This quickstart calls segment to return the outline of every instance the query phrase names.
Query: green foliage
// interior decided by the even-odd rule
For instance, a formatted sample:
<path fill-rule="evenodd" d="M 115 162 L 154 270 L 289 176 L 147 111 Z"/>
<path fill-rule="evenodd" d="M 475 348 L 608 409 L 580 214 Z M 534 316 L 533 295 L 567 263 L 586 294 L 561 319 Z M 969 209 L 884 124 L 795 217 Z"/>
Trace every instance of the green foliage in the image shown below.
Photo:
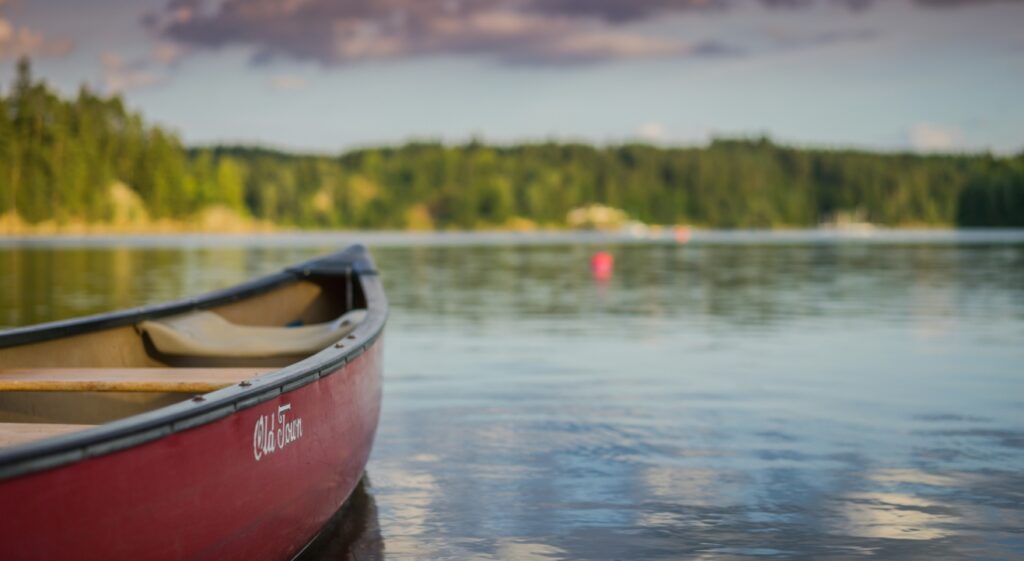
<path fill-rule="evenodd" d="M 173 135 L 154 127 L 146 128 L 140 117 L 127 111 L 119 97 L 102 98 L 83 87 L 75 100 L 62 100 L 42 83 L 33 81 L 28 61 L 22 59 L 18 64 L 17 77 L 10 94 L 0 100 L 0 207 L 0 213 L 14 212 L 30 223 L 46 220 L 64 221 L 73 218 L 93 221 L 108 220 L 112 211 L 109 190 L 115 181 L 121 181 L 135 190 L 151 213 L 161 216 L 180 216 L 194 210 L 194 202 L 186 188 L 189 165 L 180 141 Z"/>
<path fill-rule="evenodd" d="M 883 225 L 988 226 L 1024 226 L 1024 155 L 1000 158 L 989 155 L 923 155 L 799 149 L 775 145 L 767 139 L 717 140 L 707 147 L 663 148 L 640 144 L 604 147 L 550 143 L 492 147 L 475 141 L 457 147 L 422 141 L 398 147 L 354 150 L 338 157 L 297 155 L 256 148 L 222 147 L 186 150 L 174 133 L 144 123 L 139 115 L 126 110 L 120 97 L 100 97 L 83 87 L 75 99 L 62 100 L 43 84 L 33 80 L 27 61 L 22 60 L 9 95 L 0 98 L 0 216 L 13 210 L 26 222 L 112 219 L 111 185 L 119 181 L 137 195 L 150 218 L 187 218 L 214 204 L 245 216 L 291 226 L 358 228 L 487 228 L 528 221 L 541 225 L 563 225 L 569 210 L 595 203 L 620 208 L 639 221 L 664 224 L 681 223 L 727 228 L 813 226 L 837 216 L 854 217 Z"/>

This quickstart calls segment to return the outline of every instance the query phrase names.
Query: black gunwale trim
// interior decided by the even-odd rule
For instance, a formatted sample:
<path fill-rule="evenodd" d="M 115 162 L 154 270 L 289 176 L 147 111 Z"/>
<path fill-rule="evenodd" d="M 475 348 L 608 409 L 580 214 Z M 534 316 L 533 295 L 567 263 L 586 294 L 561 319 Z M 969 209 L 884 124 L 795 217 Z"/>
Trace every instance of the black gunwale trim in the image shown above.
<path fill-rule="evenodd" d="M 142 320 L 162 317 L 239 300 L 267 291 L 288 282 L 313 276 L 335 276 L 344 272 L 360 282 L 368 312 L 366 319 L 351 333 L 343 348 L 332 345 L 298 362 L 249 380 L 248 386 L 234 385 L 204 394 L 201 401 L 189 400 L 73 433 L 0 450 L 0 480 L 39 472 L 130 448 L 222 419 L 304 386 L 333 373 L 373 346 L 382 333 L 388 314 L 388 304 L 372 259 L 363 245 L 353 245 L 342 251 L 305 262 L 275 273 L 201 296 L 104 314 L 18 328 L 0 333 L 0 348 L 43 341 L 137 323 Z"/>

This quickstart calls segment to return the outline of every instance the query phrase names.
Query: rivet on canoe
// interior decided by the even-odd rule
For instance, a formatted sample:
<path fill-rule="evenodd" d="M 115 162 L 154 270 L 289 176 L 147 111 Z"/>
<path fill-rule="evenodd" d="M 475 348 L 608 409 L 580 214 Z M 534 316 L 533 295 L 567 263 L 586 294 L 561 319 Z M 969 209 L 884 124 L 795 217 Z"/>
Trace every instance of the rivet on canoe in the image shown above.
<path fill-rule="evenodd" d="M 354 339 L 353 340 L 357 338 L 355 335 L 350 335 L 346 338 L 350 339 Z"/>
<path fill-rule="evenodd" d="M 251 382 L 247 380 L 244 380 L 239 383 L 239 386 L 244 387 L 248 387 L 252 385 L 252 383 Z"/>
<path fill-rule="evenodd" d="M 198 403 L 199 402 L 204 402 L 205 400 L 205 398 L 201 396 L 196 396 L 191 400 Z"/>
<path fill-rule="evenodd" d="M 335 347 L 340 349 L 343 348 L 344 348 L 344 344 L 340 342 L 335 344 Z"/>

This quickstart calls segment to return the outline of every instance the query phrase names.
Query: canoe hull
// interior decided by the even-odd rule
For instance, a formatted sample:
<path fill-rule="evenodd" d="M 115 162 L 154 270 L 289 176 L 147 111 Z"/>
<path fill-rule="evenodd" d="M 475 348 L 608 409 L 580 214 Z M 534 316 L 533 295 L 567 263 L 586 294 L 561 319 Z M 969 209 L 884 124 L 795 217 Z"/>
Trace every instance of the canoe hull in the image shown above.
<path fill-rule="evenodd" d="M 4 511 L 4 523 L 0 525 L 0 559 L 162 559 L 275 560 L 289 559 L 308 543 L 358 484 L 370 453 L 380 414 L 382 338 L 378 337 L 366 350 L 330 374 L 213 421 L 124 449 L 9 480 L 0 487 L 0 503 Z"/>

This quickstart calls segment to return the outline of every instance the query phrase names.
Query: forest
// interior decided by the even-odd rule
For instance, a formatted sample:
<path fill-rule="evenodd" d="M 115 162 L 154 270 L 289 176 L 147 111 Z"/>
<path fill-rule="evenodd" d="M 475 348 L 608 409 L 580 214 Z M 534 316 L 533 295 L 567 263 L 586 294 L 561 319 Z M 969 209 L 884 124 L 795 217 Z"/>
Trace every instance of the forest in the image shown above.
<path fill-rule="evenodd" d="M 102 96 L 83 86 L 73 99 L 64 99 L 43 82 L 33 79 L 28 61 L 21 60 L 13 85 L 0 96 L 0 232 L 5 224 L 86 224 L 190 221 L 211 209 L 244 220 L 286 227 L 362 229 L 462 229 L 564 227 L 569 210 L 596 203 L 624 210 L 631 218 L 646 223 L 725 228 L 813 227 L 841 216 L 892 227 L 1024 227 L 1024 155 L 883 153 L 852 150 L 795 148 L 777 145 L 768 139 L 717 139 L 703 147 L 664 147 L 641 144 L 602 146 L 553 142 L 513 145 L 490 145 L 476 141 L 453 146 L 433 141 L 357 149 L 335 156 L 293 154 L 253 147 L 186 147 L 172 130 L 147 123 L 118 96 Z"/>

